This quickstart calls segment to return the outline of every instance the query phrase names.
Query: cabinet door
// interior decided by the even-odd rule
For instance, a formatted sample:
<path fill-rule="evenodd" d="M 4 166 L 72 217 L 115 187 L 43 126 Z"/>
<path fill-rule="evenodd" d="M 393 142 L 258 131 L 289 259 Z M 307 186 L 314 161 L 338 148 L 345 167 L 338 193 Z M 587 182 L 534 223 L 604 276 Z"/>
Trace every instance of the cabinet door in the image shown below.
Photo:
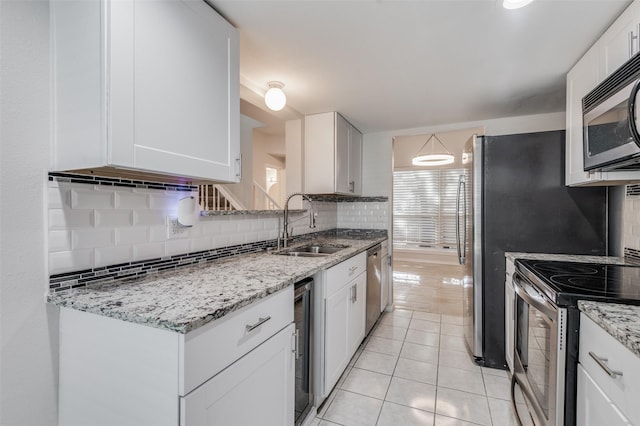
<path fill-rule="evenodd" d="M 335 148 L 336 161 L 335 175 L 335 191 L 338 193 L 342 193 L 347 194 L 351 193 L 350 188 L 349 160 L 350 152 L 349 140 L 350 136 L 350 125 L 340 114 L 336 114 L 335 131 L 336 131 Z"/>
<path fill-rule="evenodd" d="M 581 365 L 579 363 L 577 377 L 577 405 L 576 424 L 583 426 L 600 426 L 602 425 L 613 426 L 632 425 L 627 419 L 618 409 Z"/>
<path fill-rule="evenodd" d="M 325 385 L 324 389 L 328 393 L 337 382 L 348 363 L 349 359 L 348 350 L 349 350 L 348 341 L 350 335 L 349 316 L 349 306 L 351 303 L 351 286 L 345 285 L 325 299 Z"/>
<path fill-rule="evenodd" d="M 362 134 L 354 127 L 350 125 L 349 154 L 349 188 L 351 193 L 355 195 L 362 195 Z"/>
<path fill-rule="evenodd" d="M 294 324 L 291 324 L 185 397 L 180 398 L 180 426 L 247 425 L 292 425 L 294 421 L 294 385 L 295 363 L 293 345 Z"/>
<path fill-rule="evenodd" d="M 635 54 L 639 52 L 640 38 L 638 40 L 640 19 L 639 20 L 640 8 L 640 3 L 634 1 L 607 30 L 603 35 L 601 39 L 601 53 L 605 72 L 603 78 L 609 75 Z"/>
<path fill-rule="evenodd" d="M 112 164 L 169 174 L 227 181 L 238 181 L 239 137 L 239 83 L 238 32 L 204 1 L 176 0 L 111 2 L 111 37 L 110 110 L 111 150 L 109 154 Z"/>
<path fill-rule="evenodd" d="M 366 273 L 362 273 L 348 285 L 349 291 L 349 305 L 347 347 L 348 349 L 347 358 L 347 363 L 358 348 L 365 336 L 366 320 Z"/>
<path fill-rule="evenodd" d="M 587 184 L 601 180 L 601 172 L 584 172 L 583 143 L 583 129 L 582 98 L 599 83 L 598 62 L 598 46 L 594 45 L 582 58 L 567 75 L 566 120 L 566 130 L 565 185 L 570 186 Z"/>

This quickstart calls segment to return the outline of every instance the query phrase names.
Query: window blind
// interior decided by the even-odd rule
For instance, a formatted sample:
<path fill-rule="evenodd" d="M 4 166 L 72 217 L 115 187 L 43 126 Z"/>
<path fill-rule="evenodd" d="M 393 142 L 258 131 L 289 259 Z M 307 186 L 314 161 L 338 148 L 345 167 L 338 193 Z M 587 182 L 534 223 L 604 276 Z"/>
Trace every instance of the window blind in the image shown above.
<path fill-rule="evenodd" d="M 455 248 L 456 242 L 456 200 L 459 176 L 468 174 L 467 169 L 438 169 L 428 170 L 393 171 L 393 242 L 395 246 L 447 248 Z M 472 201 L 467 198 L 467 204 Z"/>

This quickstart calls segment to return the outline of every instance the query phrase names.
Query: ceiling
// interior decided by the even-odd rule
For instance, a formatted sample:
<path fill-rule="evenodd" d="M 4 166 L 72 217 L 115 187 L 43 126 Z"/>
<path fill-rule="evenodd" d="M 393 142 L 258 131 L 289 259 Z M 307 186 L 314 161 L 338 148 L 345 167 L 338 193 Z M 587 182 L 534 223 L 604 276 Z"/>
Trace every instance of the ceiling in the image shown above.
<path fill-rule="evenodd" d="M 501 7 L 501 0 L 414 0 L 294 0 L 282 1 L 212 0 L 213 6 L 240 30 L 240 69 L 243 98 L 258 105 L 269 81 L 283 81 L 288 100 L 287 108 L 274 116 L 287 119 L 296 113 L 307 114 L 338 110 L 364 133 L 404 129 L 443 124 L 540 113 L 563 111 L 565 104 L 565 74 L 631 1 L 627 0 L 536 0 L 524 9 L 508 10 Z"/>

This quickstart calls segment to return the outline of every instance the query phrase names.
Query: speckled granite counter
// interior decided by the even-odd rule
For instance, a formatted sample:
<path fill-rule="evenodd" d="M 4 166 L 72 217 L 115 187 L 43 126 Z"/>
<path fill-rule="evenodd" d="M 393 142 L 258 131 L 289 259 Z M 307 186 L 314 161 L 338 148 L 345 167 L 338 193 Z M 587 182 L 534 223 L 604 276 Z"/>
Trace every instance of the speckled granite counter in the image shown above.
<path fill-rule="evenodd" d="M 585 263 L 589 262 L 611 264 L 621 264 L 619 265 L 632 264 L 637 265 L 637 263 L 626 259 L 622 257 L 606 256 L 579 255 L 561 254 L 531 253 L 515 252 L 506 252 L 505 257 L 513 261 L 516 259 L 524 259 L 547 260 L 555 261 L 578 262 Z"/>
<path fill-rule="evenodd" d="M 100 285 L 48 295 L 48 301 L 58 306 L 67 307 L 140 324 L 186 333 L 290 285 L 321 270 L 339 263 L 386 239 L 386 236 L 360 239 L 342 238 L 324 238 L 312 241 L 350 246 L 327 257 L 289 257 L 266 252 L 240 256 L 199 266 L 184 268 L 134 281 Z M 300 244 L 308 245 L 309 241 Z"/>
<path fill-rule="evenodd" d="M 578 308 L 591 319 L 640 358 L 640 306 L 606 303 L 590 301 L 578 301 Z"/>

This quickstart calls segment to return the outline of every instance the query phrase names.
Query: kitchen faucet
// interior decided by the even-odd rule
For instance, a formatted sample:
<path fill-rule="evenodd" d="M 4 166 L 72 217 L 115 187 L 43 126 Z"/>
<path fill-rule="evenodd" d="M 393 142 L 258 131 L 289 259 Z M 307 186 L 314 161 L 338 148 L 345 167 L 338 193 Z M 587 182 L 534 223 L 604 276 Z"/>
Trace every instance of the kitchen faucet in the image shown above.
<path fill-rule="evenodd" d="M 301 193 L 293 193 L 289 195 L 285 203 L 283 219 L 283 225 L 284 229 L 283 234 L 283 246 L 285 249 L 288 245 L 289 233 L 288 227 L 289 223 L 289 209 L 288 205 L 291 198 L 298 195 L 305 199 L 310 203 L 312 202 L 311 198 L 307 194 Z M 309 228 L 316 228 L 316 221 L 315 212 L 310 204 L 310 219 Z"/>

